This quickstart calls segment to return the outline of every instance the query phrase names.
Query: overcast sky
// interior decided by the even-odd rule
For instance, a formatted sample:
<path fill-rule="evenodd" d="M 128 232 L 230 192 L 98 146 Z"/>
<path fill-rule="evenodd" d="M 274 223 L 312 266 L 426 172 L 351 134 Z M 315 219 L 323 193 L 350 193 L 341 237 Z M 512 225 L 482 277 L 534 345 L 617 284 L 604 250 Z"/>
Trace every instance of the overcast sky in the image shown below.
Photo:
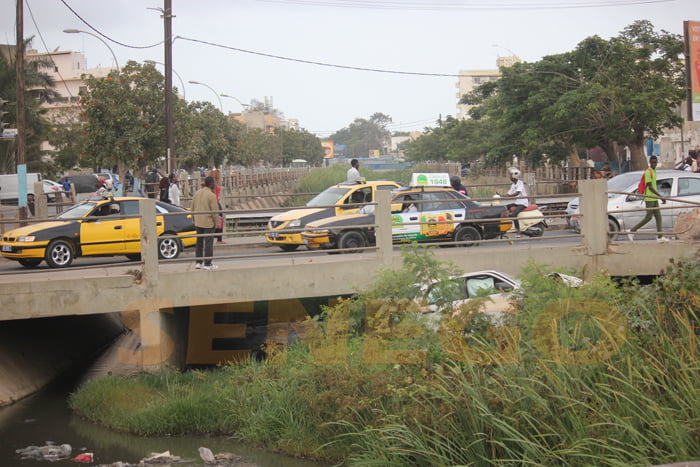
<path fill-rule="evenodd" d="M 298 119 L 300 126 L 323 138 L 359 119 L 380 111 L 393 119 L 393 131 L 413 131 L 435 126 L 436 119 L 456 114 L 458 72 L 462 70 L 493 69 L 498 56 L 516 54 L 526 61 L 539 61 L 543 56 L 570 51 L 584 38 L 595 35 L 607 39 L 618 34 L 627 26 L 640 19 L 650 20 L 656 29 L 682 34 L 683 20 L 700 20 L 700 0 L 172 0 L 173 18 L 173 50 L 173 67 L 184 83 L 186 100 L 209 101 L 219 107 L 218 93 L 232 95 L 244 103 L 268 98 L 285 117 Z M 87 34 L 64 34 L 62 29 L 73 28 L 103 34 L 122 67 L 128 60 L 164 62 L 163 46 L 143 48 L 163 41 L 162 0 L 25 0 L 24 37 L 35 36 L 31 47 L 40 51 L 73 50 L 85 53 L 88 67 L 113 66 L 112 54 L 102 41 Z M 0 0 L 0 43 L 15 43 L 15 0 Z M 241 112 L 241 105 L 233 99 L 220 97 L 224 112 Z M 179 77 L 173 75 L 173 86 L 182 87 Z M 216 92 L 203 85 L 189 84 L 189 80 L 203 82 Z M 348 67 L 381 70 L 385 72 L 363 71 Z"/>

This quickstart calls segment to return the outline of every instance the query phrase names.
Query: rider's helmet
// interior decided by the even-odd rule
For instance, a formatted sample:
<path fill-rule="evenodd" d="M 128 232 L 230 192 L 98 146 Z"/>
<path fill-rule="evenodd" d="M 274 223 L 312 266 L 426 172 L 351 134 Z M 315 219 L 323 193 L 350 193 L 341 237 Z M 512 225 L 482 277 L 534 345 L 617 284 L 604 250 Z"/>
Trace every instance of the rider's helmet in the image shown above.
<path fill-rule="evenodd" d="M 514 167 L 511 167 L 508 169 L 510 177 L 514 179 L 519 179 L 521 174 L 520 170 Z"/>
<path fill-rule="evenodd" d="M 452 175 L 450 178 L 450 182 L 452 187 L 456 187 L 455 188 L 461 184 L 461 180 L 459 176 L 455 175 Z"/>

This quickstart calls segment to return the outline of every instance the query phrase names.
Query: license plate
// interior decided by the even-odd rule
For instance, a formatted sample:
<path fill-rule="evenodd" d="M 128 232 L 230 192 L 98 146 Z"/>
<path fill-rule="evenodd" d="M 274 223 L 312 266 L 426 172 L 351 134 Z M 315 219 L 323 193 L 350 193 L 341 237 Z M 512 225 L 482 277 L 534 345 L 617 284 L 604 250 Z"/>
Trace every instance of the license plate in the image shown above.
<path fill-rule="evenodd" d="M 2 251 L 5 252 L 12 252 L 12 247 L 9 245 L 2 245 Z"/>
<path fill-rule="evenodd" d="M 272 232 L 270 233 L 269 234 L 270 238 L 276 239 L 279 238 L 279 234 L 276 232 Z"/>

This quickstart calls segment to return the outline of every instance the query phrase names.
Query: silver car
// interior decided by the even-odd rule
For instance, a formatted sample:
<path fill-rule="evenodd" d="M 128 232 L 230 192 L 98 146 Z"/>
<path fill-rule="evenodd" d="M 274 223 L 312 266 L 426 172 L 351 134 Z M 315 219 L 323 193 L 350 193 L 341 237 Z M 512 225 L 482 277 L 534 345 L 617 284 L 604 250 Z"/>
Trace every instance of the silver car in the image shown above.
<path fill-rule="evenodd" d="M 608 228 L 612 240 L 617 237 L 616 232 L 628 230 L 635 226 L 645 215 L 643 197 L 638 195 L 637 190 L 643 171 L 623 173 L 607 181 L 608 201 Z M 669 198 L 666 203 L 661 205 L 663 232 L 673 232 L 676 219 L 680 213 L 700 206 L 700 173 L 693 173 L 676 170 L 657 170 L 657 191 L 663 196 Z M 566 211 L 567 216 L 571 216 L 570 225 L 576 232 L 580 232 L 579 198 L 574 198 L 568 204 Z M 653 219 L 638 231 L 656 232 L 656 227 Z M 690 204 L 683 201 L 689 201 L 699 204 Z"/>

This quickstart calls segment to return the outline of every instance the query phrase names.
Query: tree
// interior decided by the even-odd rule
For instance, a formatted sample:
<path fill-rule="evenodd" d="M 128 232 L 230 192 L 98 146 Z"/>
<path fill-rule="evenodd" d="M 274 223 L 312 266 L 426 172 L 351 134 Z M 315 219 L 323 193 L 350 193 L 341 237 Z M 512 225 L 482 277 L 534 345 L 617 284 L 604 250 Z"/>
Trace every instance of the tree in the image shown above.
<path fill-rule="evenodd" d="M 382 113 L 374 113 L 369 120 L 358 118 L 346 128 L 339 130 L 328 138 L 338 144 L 346 145 L 346 157 L 367 157 L 370 150 L 375 150 L 386 151 L 391 134 L 386 127 L 392 121 L 390 117 Z"/>
<path fill-rule="evenodd" d="M 502 70 L 502 78 L 478 87 L 472 95 L 464 96 L 460 102 L 479 106 L 471 114 L 493 131 L 481 133 L 489 142 L 488 158 L 493 161 L 509 159 L 512 154 L 526 155 L 531 162 L 538 163 L 544 159 L 561 160 L 568 156 L 576 158 L 577 148 L 601 146 L 610 157 L 618 144 L 630 147 L 633 170 L 647 167 L 643 149 L 646 138 L 657 138 L 665 129 L 680 126 L 682 119 L 674 111 L 684 98 L 684 73 L 681 55 L 683 44 L 679 36 L 663 31 L 656 33 L 649 21 L 637 21 L 609 41 L 593 36 L 581 42 L 573 52 L 544 57 L 540 62 L 518 64 Z"/>
<path fill-rule="evenodd" d="M 158 159 L 164 156 L 164 113 L 163 96 L 164 84 L 161 74 L 151 66 L 142 66 L 136 62 L 130 60 L 124 68 L 110 72 L 107 77 L 83 76 L 87 86 L 87 91 L 81 98 L 83 134 L 80 165 L 84 167 L 109 168 L 118 167 L 122 180 L 126 167 L 134 171 L 149 165 L 156 165 Z"/>
<path fill-rule="evenodd" d="M 57 94 L 53 90 L 54 80 L 44 70 L 53 66 L 50 61 L 43 59 L 39 59 L 26 62 L 24 75 L 25 87 L 25 103 L 26 161 L 28 172 L 43 172 L 41 143 L 45 140 L 49 126 L 45 116 L 46 112 L 39 106 L 43 102 L 50 102 Z M 2 120 L 12 128 L 16 128 L 16 74 L 14 58 L 0 54 L 0 99 L 8 101 L 3 110 L 7 113 Z M 16 143 L 12 141 L 0 141 L 0 173 L 15 173 L 17 164 L 16 155 Z M 31 46 L 32 37 L 25 41 L 25 49 Z"/>

